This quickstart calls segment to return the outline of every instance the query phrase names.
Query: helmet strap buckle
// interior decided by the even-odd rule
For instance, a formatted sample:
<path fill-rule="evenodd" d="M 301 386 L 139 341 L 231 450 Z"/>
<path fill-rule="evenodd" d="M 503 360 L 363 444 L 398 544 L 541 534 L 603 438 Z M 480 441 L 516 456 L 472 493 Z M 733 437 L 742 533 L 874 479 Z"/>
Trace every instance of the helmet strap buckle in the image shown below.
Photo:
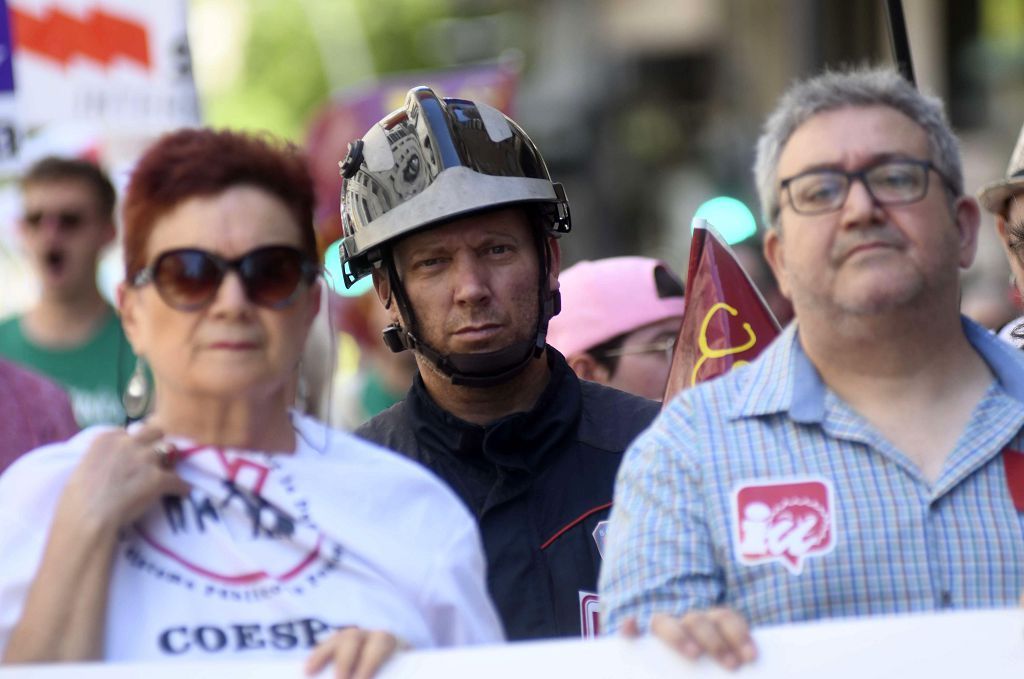
<path fill-rule="evenodd" d="M 399 353 L 410 348 L 406 340 L 406 334 L 398 323 L 391 323 L 382 330 L 382 338 L 385 345 L 392 353 Z"/>

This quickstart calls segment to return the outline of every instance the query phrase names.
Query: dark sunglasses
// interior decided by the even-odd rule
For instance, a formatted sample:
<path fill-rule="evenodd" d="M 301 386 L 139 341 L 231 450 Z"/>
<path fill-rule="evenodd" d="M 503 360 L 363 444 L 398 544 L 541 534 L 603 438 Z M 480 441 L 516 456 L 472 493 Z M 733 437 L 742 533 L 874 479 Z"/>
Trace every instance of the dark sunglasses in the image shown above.
<path fill-rule="evenodd" d="M 132 287 L 140 287 L 152 282 L 163 301 L 173 308 L 185 311 L 195 311 L 209 304 L 214 298 L 225 276 L 232 270 L 238 273 L 247 297 L 252 303 L 269 308 L 282 308 L 291 304 L 296 297 L 301 283 L 311 284 L 319 273 L 319 267 L 296 248 L 288 246 L 269 246 L 255 249 L 234 260 L 226 260 L 212 253 L 197 249 L 178 249 L 160 253 L 152 263 L 137 274 L 131 281 Z"/>
<path fill-rule="evenodd" d="M 22 219 L 25 224 L 34 229 L 45 223 L 55 223 L 61 232 L 71 232 L 76 230 L 85 222 L 85 216 L 84 212 L 71 210 L 64 210 L 53 212 L 49 212 L 40 210 L 30 212 L 24 215 Z"/>

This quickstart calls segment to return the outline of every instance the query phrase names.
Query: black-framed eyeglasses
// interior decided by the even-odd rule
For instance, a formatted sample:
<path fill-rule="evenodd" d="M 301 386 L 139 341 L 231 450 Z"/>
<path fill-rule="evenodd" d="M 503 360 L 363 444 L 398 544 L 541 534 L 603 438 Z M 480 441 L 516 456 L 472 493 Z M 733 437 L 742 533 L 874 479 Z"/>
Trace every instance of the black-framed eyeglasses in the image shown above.
<path fill-rule="evenodd" d="M 672 336 L 659 341 L 647 344 L 639 345 L 629 345 L 611 349 L 601 352 L 601 357 L 615 357 L 628 355 L 654 353 L 663 353 L 667 361 L 671 361 L 676 343 L 676 337 Z"/>
<path fill-rule="evenodd" d="M 819 215 L 839 210 L 845 203 L 853 180 L 859 178 L 876 204 L 887 206 L 905 205 L 919 201 L 927 194 L 929 183 L 929 170 L 934 170 L 952 191 L 952 185 L 931 161 L 912 159 L 883 160 L 857 171 L 848 172 L 836 169 L 818 169 L 810 170 L 782 180 L 780 186 L 788 195 L 790 206 L 800 215 Z"/>
<path fill-rule="evenodd" d="M 35 230 L 45 223 L 55 223 L 59 232 L 68 233 L 76 231 L 86 220 L 85 211 L 68 209 L 55 211 L 35 210 L 27 212 L 22 218 L 22 222 L 28 227 Z"/>
<path fill-rule="evenodd" d="M 295 300 L 301 283 L 311 284 L 319 273 L 319 267 L 298 249 L 290 246 L 277 245 L 257 248 L 236 259 L 228 260 L 205 250 L 188 248 L 166 251 L 157 256 L 153 262 L 133 277 L 131 283 L 134 288 L 153 283 L 160 297 L 172 308 L 185 311 L 195 311 L 207 305 L 214 299 L 225 276 L 232 270 L 238 273 L 247 297 L 252 303 L 269 308 L 284 308 Z"/>

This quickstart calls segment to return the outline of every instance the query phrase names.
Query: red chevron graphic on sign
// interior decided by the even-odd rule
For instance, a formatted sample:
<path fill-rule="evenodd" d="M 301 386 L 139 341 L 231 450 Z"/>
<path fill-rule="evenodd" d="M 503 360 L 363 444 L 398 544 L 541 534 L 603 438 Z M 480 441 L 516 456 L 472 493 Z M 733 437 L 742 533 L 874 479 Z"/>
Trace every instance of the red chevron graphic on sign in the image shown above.
<path fill-rule="evenodd" d="M 88 10 L 84 20 L 58 9 L 47 9 L 41 17 L 10 6 L 13 39 L 16 49 L 27 52 L 67 65 L 73 57 L 80 57 L 108 65 L 117 57 L 136 62 L 148 71 L 151 67 L 148 35 L 145 25 L 97 9 Z"/>

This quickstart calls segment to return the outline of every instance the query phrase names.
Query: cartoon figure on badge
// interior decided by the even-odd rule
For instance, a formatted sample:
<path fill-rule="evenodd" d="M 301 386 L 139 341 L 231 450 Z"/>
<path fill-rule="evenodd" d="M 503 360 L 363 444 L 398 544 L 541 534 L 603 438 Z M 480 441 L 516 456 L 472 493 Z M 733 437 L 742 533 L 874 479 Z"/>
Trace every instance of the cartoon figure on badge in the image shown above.
<path fill-rule="evenodd" d="M 794 575 L 802 574 L 805 558 L 827 554 L 835 545 L 834 512 L 831 481 L 818 478 L 805 478 L 777 482 L 750 481 L 741 483 L 733 493 L 733 529 L 734 546 L 739 563 L 754 565 L 777 560 Z"/>

